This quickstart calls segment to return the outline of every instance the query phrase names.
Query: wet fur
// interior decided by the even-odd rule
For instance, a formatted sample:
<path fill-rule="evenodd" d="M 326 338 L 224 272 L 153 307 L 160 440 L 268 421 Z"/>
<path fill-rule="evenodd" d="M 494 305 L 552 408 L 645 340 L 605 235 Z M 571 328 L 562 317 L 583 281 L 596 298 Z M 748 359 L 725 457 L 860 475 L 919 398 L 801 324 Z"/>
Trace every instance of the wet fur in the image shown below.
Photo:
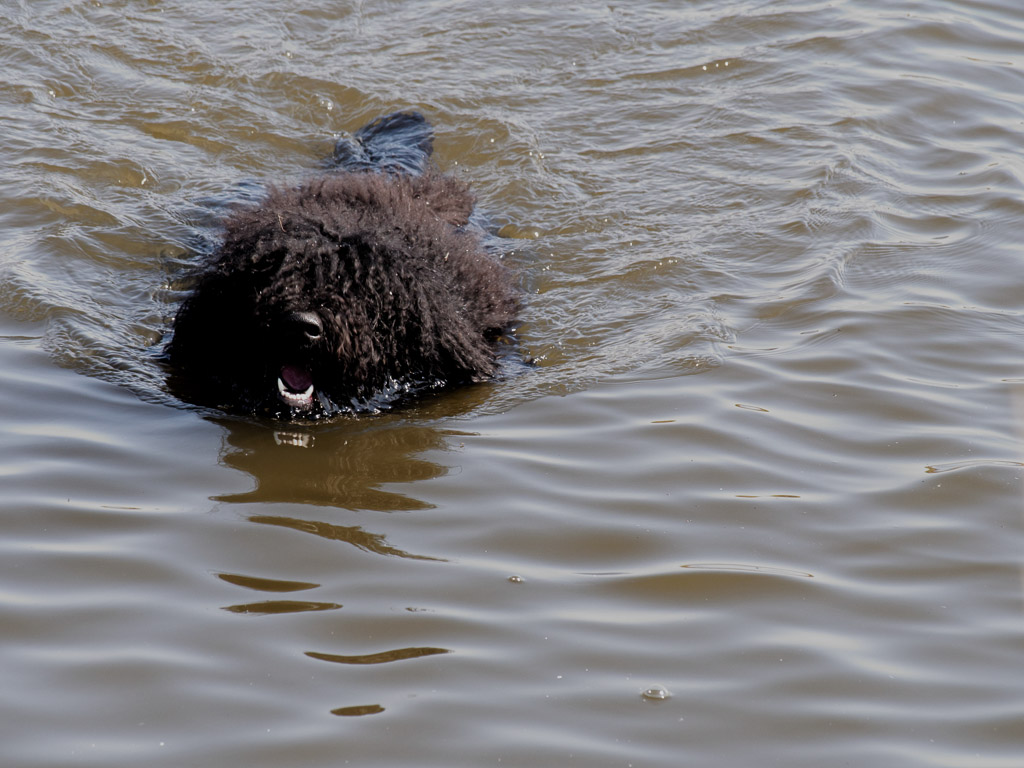
<path fill-rule="evenodd" d="M 321 418 L 347 409 L 381 391 L 475 381 L 492 376 L 496 372 L 495 339 L 513 322 L 519 302 L 506 268 L 485 249 L 478 232 L 467 225 L 475 201 L 464 183 L 430 169 L 421 175 L 367 171 L 330 173 L 296 187 L 272 189 L 260 205 L 235 212 L 225 221 L 223 243 L 200 270 L 194 288 L 179 309 L 167 353 L 179 389 L 187 399 L 235 411 L 266 414 L 282 418 Z M 283 365 L 308 372 L 315 386 L 315 397 L 309 407 L 283 401 L 275 390 Z M 323 332 L 302 332 L 294 318 L 309 318 L 312 312 Z"/>

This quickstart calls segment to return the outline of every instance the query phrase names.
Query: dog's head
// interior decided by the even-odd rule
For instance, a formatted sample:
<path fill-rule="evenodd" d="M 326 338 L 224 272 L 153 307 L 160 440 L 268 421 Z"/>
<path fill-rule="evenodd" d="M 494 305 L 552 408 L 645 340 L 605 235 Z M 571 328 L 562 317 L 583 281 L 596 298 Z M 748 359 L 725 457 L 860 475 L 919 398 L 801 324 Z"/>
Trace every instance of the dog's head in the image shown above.
<path fill-rule="evenodd" d="M 464 230 L 473 202 L 465 186 L 446 176 L 392 177 L 374 174 L 352 174 L 327 177 L 294 189 L 274 190 L 260 206 L 237 212 L 226 221 L 223 244 L 199 273 L 194 288 L 178 312 L 167 353 L 175 388 L 188 400 L 239 412 L 258 413 L 284 419 L 318 419 L 344 411 L 361 410 L 414 389 L 486 377 L 495 371 L 492 337 L 512 320 L 518 303 L 502 266 L 485 252 L 478 237 Z"/>
<path fill-rule="evenodd" d="M 345 409 L 346 401 L 333 382 L 346 380 L 338 371 L 338 341 L 331 309 L 305 302 L 289 302 L 253 281 L 255 274 L 238 272 L 233 278 L 211 272 L 200 278 L 196 288 L 179 309 L 167 355 L 173 369 L 171 381 L 175 390 L 187 400 L 235 412 L 261 414 L 284 419 L 300 418 L 317 419 Z M 352 387 L 349 397 L 358 397 L 358 387 Z"/>

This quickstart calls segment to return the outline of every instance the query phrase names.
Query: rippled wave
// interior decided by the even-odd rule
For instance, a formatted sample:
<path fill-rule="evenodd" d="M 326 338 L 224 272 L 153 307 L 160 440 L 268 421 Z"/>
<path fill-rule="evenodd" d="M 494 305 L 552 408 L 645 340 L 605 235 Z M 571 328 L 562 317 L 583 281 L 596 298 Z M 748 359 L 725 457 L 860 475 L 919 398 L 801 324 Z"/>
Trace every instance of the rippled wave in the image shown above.
<path fill-rule="evenodd" d="M 0 212 L 1 620 L 4 626 L 0 737 L 5 764 L 24 766 L 239 766 L 720 765 L 1018 766 L 1024 747 L 1022 720 L 1024 396 L 1020 223 L 1024 218 L 1024 16 L 1010 0 L 914 3 L 737 0 L 574 5 L 329 1 L 248 2 L 0 0 Z M 512 249 L 506 256 L 530 296 L 518 335 L 536 368 L 493 383 L 430 397 L 398 413 L 288 430 L 189 410 L 167 394 L 157 354 L 189 263 L 216 238 L 218 211 L 277 182 L 314 174 L 338 136 L 393 108 L 425 110 L 438 128 L 438 164 L 469 180 Z"/>

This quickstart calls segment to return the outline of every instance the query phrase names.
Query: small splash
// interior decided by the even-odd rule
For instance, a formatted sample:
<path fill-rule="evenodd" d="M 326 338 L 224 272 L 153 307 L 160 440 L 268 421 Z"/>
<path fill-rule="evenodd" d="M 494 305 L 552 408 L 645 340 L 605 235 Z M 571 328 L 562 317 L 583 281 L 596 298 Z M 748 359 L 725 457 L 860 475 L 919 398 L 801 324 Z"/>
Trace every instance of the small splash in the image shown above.
<path fill-rule="evenodd" d="M 508 577 L 508 581 L 515 584 L 522 584 L 526 581 L 524 577 L 517 575 L 513 575 Z"/>
<path fill-rule="evenodd" d="M 649 701 L 665 701 L 671 698 L 672 696 L 671 692 L 663 686 L 659 685 L 652 685 L 641 693 L 642 698 Z"/>

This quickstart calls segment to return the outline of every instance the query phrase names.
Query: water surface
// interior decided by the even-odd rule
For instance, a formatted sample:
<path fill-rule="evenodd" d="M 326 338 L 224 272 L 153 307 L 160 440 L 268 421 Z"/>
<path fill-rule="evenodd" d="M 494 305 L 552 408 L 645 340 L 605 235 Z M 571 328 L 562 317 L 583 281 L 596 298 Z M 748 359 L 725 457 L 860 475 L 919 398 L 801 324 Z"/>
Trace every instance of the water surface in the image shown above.
<path fill-rule="evenodd" d="M 713 2 L 551 3 L 114 0 L 0 0 L 0 488 L 0 752 L 3 764 L 28 768 L 428 766 L 842 766 L 1018 768 L 1024 754 L 1024 449 L 1024 336 L 1021 225 L 1024 215 L 1024 14 L 1014 2 Z M 423 110 L 437 127 L 437 163 L 471 182 L 504 237 L 529 300 L 518 334 L 534 369 L 488 384 L 442 394 L 390 413 L 301 428 L 237 420 L 187 406 L 167 393 L 157 355 L 188 264 L 214 237 L 220 207 L 314 172 L 335 141 L 380 114 L 404 106 Z"/>

